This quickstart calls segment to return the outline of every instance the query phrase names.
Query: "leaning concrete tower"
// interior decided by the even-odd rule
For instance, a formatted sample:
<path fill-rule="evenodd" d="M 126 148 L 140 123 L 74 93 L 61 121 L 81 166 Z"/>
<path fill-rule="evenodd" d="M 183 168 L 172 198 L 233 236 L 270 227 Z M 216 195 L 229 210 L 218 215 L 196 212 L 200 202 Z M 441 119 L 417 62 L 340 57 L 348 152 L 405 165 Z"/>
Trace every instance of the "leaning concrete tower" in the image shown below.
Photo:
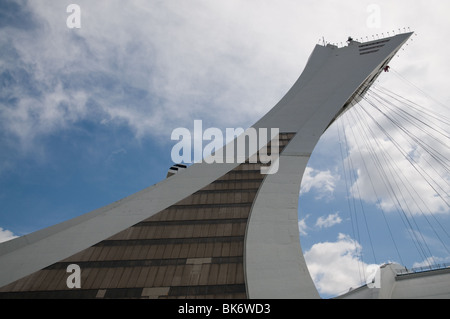
<path fill-rule="evenodd" d="M 347 46 L 339 48 L 329 44 L 315 47 L 301 76 L 283 98 L 264 116 L 250 128 L 258 132 L 263 128 L 279 132 L 278 136 L 266 144 L 258 142 L 258 149 L 247 148 L 244 158 L 238 158 L 238 152 L 226 152 L 224 163 L 207 161 L 196 163 L 175 174 L 172 170 L 167 178 L 159 183 L 121 200 L 73 219 L 10 241 L 0 245 L 0 297 L 7 298 L 231 298 L 319 298 L 318 293 L 310 276 L 301 250 L 297 222 L 299 191 L 303 174 L 314 147 L 325 130 L 344 112 L 358 102 L 412 33 L 406 33 L 361 44 L 350 39 Z M 79 270 L 79 287 L 68 286 L 68 265 L 76 265 Z M 269 148 L 278 155 L 270 164 L 263 160 Z"/>

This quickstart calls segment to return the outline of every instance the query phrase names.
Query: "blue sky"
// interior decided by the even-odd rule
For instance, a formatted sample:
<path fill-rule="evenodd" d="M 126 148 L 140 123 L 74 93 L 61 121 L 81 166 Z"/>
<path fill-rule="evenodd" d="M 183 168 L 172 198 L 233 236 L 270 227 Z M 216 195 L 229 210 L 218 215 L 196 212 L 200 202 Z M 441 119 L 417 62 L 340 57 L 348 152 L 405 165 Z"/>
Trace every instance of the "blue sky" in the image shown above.
<path fill-rule="evenodd" d="M 122 1 L 5 1 L 0 6 L 0 238 L 6 239 L 26 234 L 77 216 L 122 198 L 162 180 L 171 164 L 170 151 L 175 142 L 170 139 L 171 131 L 178 127 L 192 128 L 195 119 L 202 119 L 204 127 L 248 127 L 263 115 L 284 95 L 300 74 L 314 46 L 324 37 L 327 42 L 344 43 L 348 36 L 367 39 L 408 27 L 418 33 L 390 64 L 395 72 L 383 73 L 378 84 L 450 118 L 449 110 L 421 94 L 408 80 L 447 106 L 450 100 L 447 87 L 449 70 L 447 58 L 450 23 L 446 16 L 450 5 L 442 1 L 288 1 Z M 373 180 L 381 199 L 375 201 L 366 175 L 362 174 L 362 163 L 356 136 L 364 129 L 352 124 L 358 113 L 343 118 L 324 135 L 312 157 L 302 185 L 299 213 L 302 247 L 322 296 L 331 296 L 348 289 L 349 281 L 358 286 L 358 268 L 391 261 L 400 262 L 380 212 L 383 207 L 395 233 L 405 266 L 411 267 L 425 262 L 409 240 L 413 233 L 405 227 L 390 205 L 380 180 Z M 437 218 L 446 230 L 450 226 L 449 211 L 436 197 L 393 150 L 394 157 L 423 195 L 432 211 L 431 219 Z M 423 215 L 416 214 L 422 236 L 426 238 L 435 261 L 449 262 L 449 254 L 437 242 Z M 66 7 L 71 3 L 79 4 L 81 11 L 81 28 L 68 28 Z M 352 164 L 360 184 L 346 180 L 343 163 Z M 366 218 L 350 219 L 354 197 L 359 210 L 363 205 Z M 407 151 L 421 161 L 421 150 L 410 147 Z M 443 147 L 443 155 L 448 160 L 448 150 Z M 345 131 L 347 142 L 338 136 Z M 449 191 L 447 183 L 442 193 Z M 394 149 L 386 143 L 386 150 Z"/>

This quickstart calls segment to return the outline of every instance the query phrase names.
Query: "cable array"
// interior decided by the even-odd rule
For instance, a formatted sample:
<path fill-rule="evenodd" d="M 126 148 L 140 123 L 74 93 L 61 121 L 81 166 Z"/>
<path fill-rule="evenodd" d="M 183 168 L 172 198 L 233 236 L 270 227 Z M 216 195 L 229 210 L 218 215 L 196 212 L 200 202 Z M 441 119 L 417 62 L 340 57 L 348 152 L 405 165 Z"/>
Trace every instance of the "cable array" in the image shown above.
<path fill-rule="evenodd" d="M 373 202 L 378 207 L 400 264 L 405 264 L 398 241 L 401 232 L 389 222 L 394 211 L 397 215 L 410 238 L 415 250 L 423 261 L 427 262 L 430 267 L 436 262 L 433 252 L 437 249 L 426 233 L 432 233 L 435 241 L 440 243 L 440 249 L 450 255 L 449 244 L 450 235 L 440 220 L 443 215 L 450 212 L 450 120 L 446 115 L 412 101 L 378 84 L 374 84 L 361 98 L 361 102 L 343 115 L 337 125 L 347 193 L 349 214 L 352 221 L 352 230 L 354 238 L 361 242 L 364 230 L 372 253 L 372 261 L 378 263 L 373 243 L 375 239 L 369 218 L 373 218 L 364 207 L 364 202 Z M 449 108 L 424 92 L 393 70 L 396 76 L 435 105 L 439 105 L 446 112 Z"/>

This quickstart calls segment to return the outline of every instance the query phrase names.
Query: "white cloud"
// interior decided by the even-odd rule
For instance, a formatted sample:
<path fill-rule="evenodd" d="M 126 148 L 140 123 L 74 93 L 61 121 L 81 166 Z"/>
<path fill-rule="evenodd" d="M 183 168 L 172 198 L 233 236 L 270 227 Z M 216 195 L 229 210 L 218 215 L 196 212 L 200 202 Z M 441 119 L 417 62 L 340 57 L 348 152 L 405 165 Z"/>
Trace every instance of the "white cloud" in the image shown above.
<path fill-rule="evenodd" d="M 2 228 L 1 226 L 0 228 L 0 243 L 5 242 L 18 237 L 19 236 L 14 235 L 13 232 L 10 231 Z"/>
<path fill-rule="evenodd" d="M 439 266 L 443 266 L 447 265 L 447 267 L 450 267 L 450 256 L 445 258 L 441 257 L 431 256 L 433 257 L 429 257 L 424 260 L 420 262 L 415 262 L 412 267 L 415 268 L 419 268 L 430 269 L 430 267 L 431 267 L 435 268 Z"/>
<path fill-rule="evenodd" d="M 342 222 L 342 220 L 338 213 L 334 213 L 336 214 L 330 214 L 327 216 L 322 216 L 318 218 L 315 224 L 315 228 L 307 225 L 306 221 L 310 216 L 311 215 L 307 215 L 303 218 L 298 220 L 298 224 L 299 232 L 301 236 L 307 236 L 310 229 L 315 230 L 323 228 L 328 228 L 333 226 Z"/>
<path fill-rule="evenodd" d="M 316 222 L 316 226 L 320 228 L 328 228 L 333 226 L 342 222 L 342 220 L 337 211 L 336 213 L 332 214 L 327 215 L 329 216 L 324 217 L 322 216 L 318 218 Z"/>
<path fill-rule="evenodd" d="M 302 179 L 300 191 L 300 195 L 307 193 L 313 190 L 316 192 L 316 199 L 332 196 L 337 182 L 340 178 L 338 176 L 334 176 L 329 170 L 324 171 L 316 170 L 311 167 L 307 167 L 304 174 Z"/>
<path fill-rule="evenodd" d="M 300 236 L 305 236 L 309 233 L 307 233 L 308 227 L 306 224 L 306 220 L 308 217 L 308 216 L 298 221 L 298 225 Z"/>
<path fill-rule="evenodd" d="M 85 117 L 87 112 L 85 103 L 87 99 L 85 92 L 81 91 L 64 91 L 60 82 L 55 87 L 50 90 L 44 92 L 38 97 L 30 97 L 25 95 L 17 104 L 16 108 L 0 108 L 0 116 L 3 120 L 4 127 L 18 137 L 24 147 L 30 147 L 34 137 L 56 131 L 66 129 L 75 122 Z"/>
<path fill-rule="evenodd" d="M 360 253 L 362 249 L 360 244 L 348 236 L 340 233 L 336 242 L 323 242 L 314 244 L 311 248 L 304 253 L 304 255 L 309 271 L 317 288 L 319 293 L 331 296 L 335 296 L 342 293 L 347 292 L 349 288 L 356 288 L 366 283 L 367 275 L 372 271 L 373 265 L 369 265 L 360 260 Z"/>

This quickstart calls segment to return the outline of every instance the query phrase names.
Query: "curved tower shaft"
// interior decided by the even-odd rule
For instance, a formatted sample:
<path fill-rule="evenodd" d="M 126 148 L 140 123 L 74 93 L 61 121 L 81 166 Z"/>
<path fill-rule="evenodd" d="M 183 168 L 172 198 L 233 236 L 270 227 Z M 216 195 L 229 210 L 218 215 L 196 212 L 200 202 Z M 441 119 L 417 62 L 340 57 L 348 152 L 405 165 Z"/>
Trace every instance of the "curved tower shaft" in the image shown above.
<path fill-rule="evenodd" d="M 266 177 L 255 199 L 248 224 L 246 244 L 246 279 L 249 298 L 268 298 L 275 296 L 286 298 L 303 298 L 318 297 L 298 243 L 298 200 L 301 181 L 309 159 L 314 148 L 321 136 L 337 117 L 357 103 L 400 48 L 411 37 L 410 33 L 365 43 L 351 41 L 347 47 L 339 48 L 331 45 L 323 46 L 317 45 L 312 53 L 302 74 L 290 90 L 272 110 L 270 110 L 254 127 L 278 127 L 281 133 L 296 133 L 281 153 L 279 159 L 278 172 Z"/>

